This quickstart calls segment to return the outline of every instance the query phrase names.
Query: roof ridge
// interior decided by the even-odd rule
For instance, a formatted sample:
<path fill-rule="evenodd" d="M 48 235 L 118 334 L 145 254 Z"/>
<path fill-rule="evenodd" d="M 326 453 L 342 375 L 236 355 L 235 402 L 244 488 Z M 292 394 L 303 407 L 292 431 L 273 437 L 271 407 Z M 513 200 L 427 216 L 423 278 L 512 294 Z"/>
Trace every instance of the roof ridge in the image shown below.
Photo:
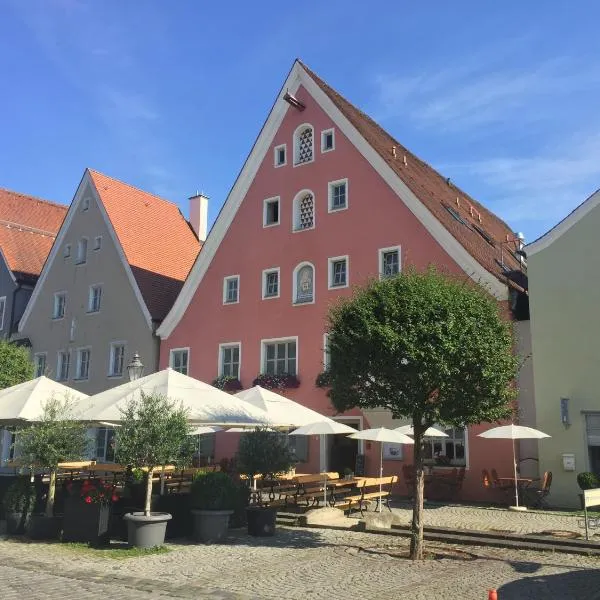
<path fill-rule="evenodd" d="M 28 200 L 41 202 L 64 210 L 67 211 L 69 207 L 68 205 L 53 201 L 44 199 L 37 196 L 34 196 L 6 188 L 0 186 L 0 192 L 5 192 L 17 196 L 19 196 Z"/>

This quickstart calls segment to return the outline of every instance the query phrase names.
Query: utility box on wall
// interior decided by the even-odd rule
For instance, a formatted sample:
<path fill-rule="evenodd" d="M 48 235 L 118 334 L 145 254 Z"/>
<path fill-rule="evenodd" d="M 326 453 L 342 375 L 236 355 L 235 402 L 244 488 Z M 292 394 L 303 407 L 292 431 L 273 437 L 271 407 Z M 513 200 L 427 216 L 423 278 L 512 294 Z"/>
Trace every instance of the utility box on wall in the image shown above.
<path fill-rule="evenodd" d="M 571 453 L 563 453 L 562 455 L 563 469 L 566 471 L 575 471 L 575 454 Z"/>

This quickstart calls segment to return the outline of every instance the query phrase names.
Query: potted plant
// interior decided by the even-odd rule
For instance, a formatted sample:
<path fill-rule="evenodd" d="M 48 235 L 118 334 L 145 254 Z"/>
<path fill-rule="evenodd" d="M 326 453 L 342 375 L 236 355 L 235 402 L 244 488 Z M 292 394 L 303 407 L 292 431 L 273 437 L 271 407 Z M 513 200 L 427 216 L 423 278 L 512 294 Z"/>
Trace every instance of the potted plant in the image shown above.
<path fill-rule="evenodd" d="M 347 467 L 345 468 L 344 469 L 344 476 L 346 480 L 350 480 L 354 477 L 354 473 L 352 469 L 348 467 Z"/>
<path fill-rule="evenodd" d="M 190 463 L 194 447 L 190 437 L 191 431 L 186 410 L 178 406 L 162 394 L 147 394 L 142 391 L 139 399 L 133 398 L 122 411 L 121 425 L 116 432 L 117 461 L 134 469 L 143 469 L 146 474 L 146 487 L 143 511 L 136 511 L 125 514 L 124 518 L 128 524 L 128 541 L 130 546 L 146 548 L 160 546 L 164 543 L 167 522 L 173 517 L 168 512 L 151 512 L 152 483 L 154 470 L 172 463 L 181 466 Z"/>
<path fill-rule="evenodd" d="M 6 491 L 2 501 L 2 505 L 7 525 L 7 534 L 24 534 L 35 499 L 35 488 L 28 476 L 18 476 L 10 485 Z"/>
<path fill-rule="evenodd" d="M 295 463 L 294 457 L 284 438 L 280 433 L 263 428 L 258 428 L 241 436 L 236 461 L 239 472 L 246 475 L 249 486 L 251 486 L 255 476 L 259 474 L 265 477 L 275 478 L 277 474 L 287 472 Z M 247 516 L 248 534 L 256 536 L 269 536 L 275 533 L 276 508 L 263 506 L 259 494 L 252 494 L 254 503 L 247 508 Z"/>
<path fill-rule="evenodd" d="M 315 382 L 316 387 L 323 388 L 331 386 L 331 376 L 329 371 L 325 370 L 317 375 Z"/>
<path fill-rule="evenodd" d="M 192 483 L 191 490 L 191 504 L 194 523 L 194 536 L 196 541 L 207 542 L 219 542 L 225 537 L 229 524 L 229 519 L 236 507 L 238 490 L 235 483 L 226 473 L 216 472 L 198 473 Z"/>
<path fill-rule="evenodd" d="M 588 472 L 582 472 L 577 475 L 577 482 L 581 490 L 585 490 L 590 489 L 597 488 L 600 482 L 598 478 L 594 473 Z"/>
<path fill-rule="evenodd" d="M 243 389 L 241 383 L 238 378 L 228 375 L 219 375 L 212 383 L 213 386 L 224 391 L 231 392 L 236 392 Z"/>
<path fill-rule="evenodd" d="M 80 460 L 86 453 L 89 442 L 86 433 L 86 426 L 82 423 L 74 420 L 72 405 L 68 397 L 61 401 L 53 397 L 43 405 L 40 420 L 18 431 L 18 448 L 21 460 L 35 468 L 50 472 L 44 514 L 31 514 L 27 535 L 34 539 L 50 539 L 57 538 L 61 527 L 61 517 L 55 513 L 56 479 L 59 463 L 69 461 Z"/>
<path fill-rule="evenodd" d="M 253 380 L 253 386 L 260 386 L 266 389 L 278 389 L 295 388 L 299 387 L 300 383 L 296 375 L 284 373 L 278 374 L 273 374 L 261 373 Z"/>

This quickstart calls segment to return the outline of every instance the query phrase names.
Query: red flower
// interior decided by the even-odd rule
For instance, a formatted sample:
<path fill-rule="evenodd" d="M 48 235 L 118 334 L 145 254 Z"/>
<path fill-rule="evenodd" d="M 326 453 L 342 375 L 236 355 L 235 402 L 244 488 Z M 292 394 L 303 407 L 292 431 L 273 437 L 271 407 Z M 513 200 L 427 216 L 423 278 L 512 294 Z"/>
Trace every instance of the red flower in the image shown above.
<path fill-rule="evenodd" d="M 86 496 L 85 498 L 85 502 L 89 504 L 90 503 L 92 503 L 92 498 L 90 496 Z"/>
<path fill-rule="evenodd" d="M 118 501 L 119 498 L 118 497 L 116 494 L 113 494 L 112 497 L 112 501 L 114 502 Z"/>

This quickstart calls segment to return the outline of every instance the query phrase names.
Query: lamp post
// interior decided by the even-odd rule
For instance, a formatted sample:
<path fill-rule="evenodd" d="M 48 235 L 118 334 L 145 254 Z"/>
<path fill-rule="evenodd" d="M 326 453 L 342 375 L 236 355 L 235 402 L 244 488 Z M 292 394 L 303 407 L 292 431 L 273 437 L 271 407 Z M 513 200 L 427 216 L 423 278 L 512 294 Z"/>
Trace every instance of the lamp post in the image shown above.
<path fill-rule="evenodd" d="M 127 367 L 128 372 L 130 381 L 134 381 L 138 379 L 143 375 L 144 367 L 143 363 L 141 362 L 140 357 L 138 353 L 134 353 L 132 360 Z"/>

